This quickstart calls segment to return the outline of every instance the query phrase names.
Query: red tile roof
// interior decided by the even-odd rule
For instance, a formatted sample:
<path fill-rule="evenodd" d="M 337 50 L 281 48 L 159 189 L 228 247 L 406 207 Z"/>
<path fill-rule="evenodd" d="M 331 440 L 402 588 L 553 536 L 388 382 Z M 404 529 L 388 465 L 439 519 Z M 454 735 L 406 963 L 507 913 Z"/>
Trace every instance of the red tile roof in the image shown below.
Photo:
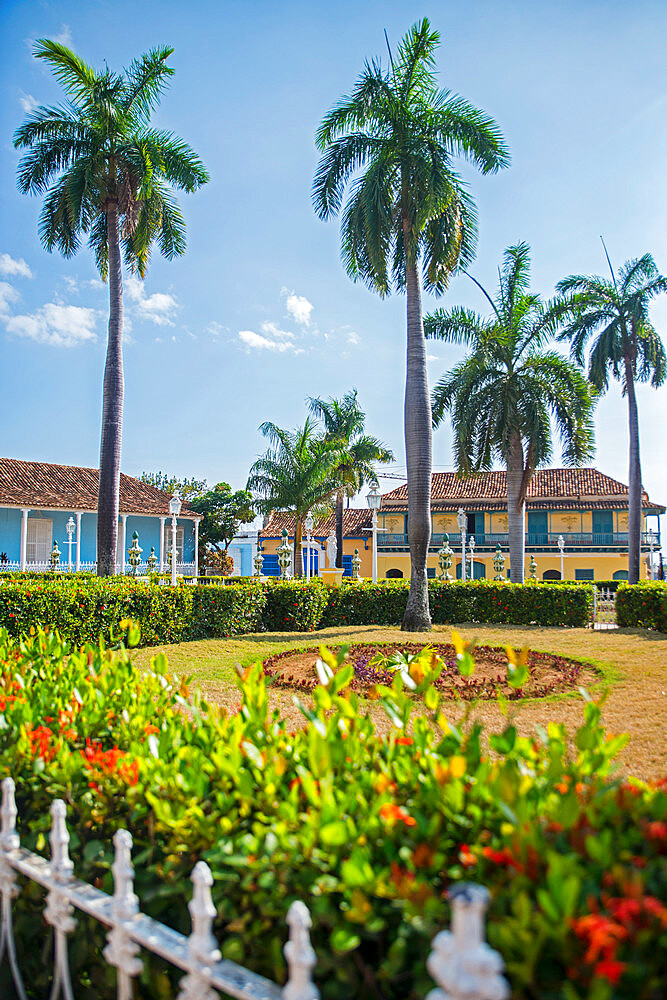
<path fill-rule="evenodd" d="M 344 510 L 343 525 L 343 532 L 345 537 L 361 537 L 371 532 L 371 511 L 367 508 L 348 508 Z M 269 517 L 266 524 L 259 533 L 260 537 L 265 538 L 280 537 L 284 528 L 290 536 L 294 536 L 295 524 L 295 518 L 292 512 L 273 511 Z M 335 533 L 335 512 L 332 512 L 329 516 L 316 522 L 313 529 L 313 536 L 318 537 L 327 537 L 333 530 Z"/>
<path fill-rule="evenodd" d="M 626 506 L 628 499 L 628 486 L 592 468 L 574 469 L 562 468 L 538 470 L 534 475 L 528 490 L 527 505 L 546 507 L 557 501 L 560 505 L 566 498 L 589 507 L 596 501 L 604 501 L 610 504 L 612 498 L 618 498 L 614 506 Z M 494 471 L 467 477 L 458 477 L 455 472 L 436 473 L 432 474 L 432 510 L 450 510 L 457 506 L 483 501 L 506 501 L 506 471 Z M 407 509 L 407 483 L 382 496 L 382 509 Z M 643 490 L 643 502 L 645 507 L 665 511 L 660 505 L 650 503 L 647 493 Z"/>
<path fill-rule="evenodd" d="M 25 507 L 35 509 L 96 511 L 97 499 L 99 473 L 97 469 L 0 458 L 0 506 Z M 169 515 L 169 494 L 137 479 L 120 473 L 120 513 L 147 515 Z M 181 511 L 183 517 L 199 516 L 184 504 Z"/>

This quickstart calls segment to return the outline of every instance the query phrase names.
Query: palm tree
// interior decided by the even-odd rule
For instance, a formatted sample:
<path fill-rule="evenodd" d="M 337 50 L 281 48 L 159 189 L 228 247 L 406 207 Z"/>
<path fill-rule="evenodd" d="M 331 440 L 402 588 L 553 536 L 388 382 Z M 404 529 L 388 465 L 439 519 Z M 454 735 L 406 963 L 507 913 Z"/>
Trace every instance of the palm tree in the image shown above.
<path fill-rule="evenodd" d="M 501 461 L 507 469 L 507 499 L 511 581 L 519 583 L 524 580 L 525 524 L 525 499 L 534 470 L 549 461 L 553 452 L 552 418 L 560 435 L 564 463 L 576 466 L 593 457 L 593 400 L 588 383 L 576 366 L 557 352 L 543 349 L 552 332 L 552 323 L 538 296 L 529 291 L 530 248 L 524 243 L 506 249 L 495 300 L 475 281 L 492 307 L 492 316 L 485 318 L 467 309 L 438 310 L 425 319 L 425 336 L 469 346 L 470 354 L 438 383 L 433 392 L 433 422 L 438 427 L 446 412 L 451 412 L 456 466 L 462 475 L 491 469 L 495 459 Z"/>
<path fill-rule="evenodd" d="M 325 117 L 317 133 L 317 145 L 323 153 L 314 182 L 314 206 L 323 220 L 340 213 L 345 188 L 351 188 L 342 221 L 342 259 L 351 278 L 363 280 L 384 298 L 394 288 L 407 292 L 407 360 L 404 417 L 408 489 L 408 529 L 411 559 L 411 585 L 402 629 L 430 630 L 426 564 L 430 534 L 430 502 L 432 457 L 431 418 L 421 300 L 422 279 L 427 291 L 443 292 L 453 271 L 473 259 L 476 237 L 476 209 L 452 163 L 457 155 L 474 163 L 485 174 L 507 165 L 510 159 L 496 122 L 461 98 L 436 86 L 435 53 L 440 37 L 425 18 L 408 32 L 385 70 L 379 61 L 367 63 L 351 94 L 342 98 Z"/>
<path fill-rule="evenodd" d="M 97 547 L 97 574 L 105 576 L 115 573 L 118 520 L 124 386 L 122 352 L 123 308 L 121 246 L 126 264 L 144 278 L 153 244 L 157 241 L 161 253 L 169 260 L 185 252 L 185 223 L 171 188 L 193 192 L 209 178 L 198 156 L 174 134 L 150 128 L 150 118 L 173 71 L 166 63 L 174 49 L 155 48 L 132 62 L 122 74 L 95 70 L 64 45 L 44 39 L 37 41 L 34 54 L 49 65 L 68 98 L 65 104 L 34 109 L 15 133 L 14 146 L 28 150 L 18 165 L 18 185 L 21 192 L 46 195 L 38 227 L 41 241 L 49 253 L 56 247 L 67 259 L 76 253 L 85 234 L 102 278 L 109 281 L 109 317 L 107 353 L 104 375 L 98 500 Z"/>
<path fill-rule="evenodd" d="M 378 485 L 374 464 L 391 462 L 395 456 L 376 438 L 365 434 L 365 415 L 358 404 L 356 388 L 339 399 L 331 397 L 327 400 L 309 398 L 310 411 L 323 421 L 325 433 L 325 439 L 335 445 L 341 452 L 340 462 L 335 471 L 338 484 L 336 495 L 336 528 L 337 548 L 336 565 L 343 568 L 343 527 L 344 497 L 354 497 L 366 484 Z"/>
<path fill-rule="evenodd" d="M 589 339 L 597 333 L 588 360 L 588 378 L 599 391 L 607 391 L 610 376 L 621 382 L 623 393 L 627 396 L 629 421 L 629 531 L 628 535 L 629 583 L 635 583 L 639 581 L 640 561 L 642 483 L 637 401 L 635 382 L 648 382 L 656 388 L 663 384 L 667 373 L 667 359 L 664 345 L 648 318 L 649 301 L 656 295 L 667 291 L 667 278 L 660 274 L 651 255 L 646 254 L 640 258 L 627 261 L 615 275 L 608 257 L 612 281 L 596 276 L 573 275 L 562 280 L 556 287 L 561 298 L 553 305 L 553 316 L 565 324 L 560 336 L 571 341 L 571 355 L 581 367 L 585 364 L 585 348 Z"/>
<path fill-rule="evenodd" d="M 315 423 L 308 418 L 303 426 L 294 431 L 287 431 L 270 422 L 263 423 L 259 429 L 271 443 L 271 448 L 252 465 L 246 487 L 255 495 L 255 506 L 258 512 L 266 514 L 274 510 L 295 511 L 294 573 L 301 577 L 303 568 L 302 555 L 303 522 L 310 511 L 320 515 L 328 507 L 338 485 L 335 471 L 340 461 L 339 451 L 316 435 Z"/>

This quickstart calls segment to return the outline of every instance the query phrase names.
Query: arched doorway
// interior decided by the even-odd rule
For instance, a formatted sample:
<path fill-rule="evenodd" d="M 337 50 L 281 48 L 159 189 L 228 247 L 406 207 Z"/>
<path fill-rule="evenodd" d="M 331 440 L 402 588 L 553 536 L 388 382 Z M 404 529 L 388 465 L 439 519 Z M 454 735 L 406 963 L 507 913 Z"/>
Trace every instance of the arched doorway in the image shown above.
<path fill-rule="evenodd" d="M 399 569 L 393 568 L 386 571 L 386 579 L 396 579 L 403 578 L 403 571 Z"/>
<path fill-rule="evenodd" d="M 550 569 L 544 572 L 542 579 L 545 581 L 552 581 L 561 580 L 561 575 L 559 570 Z"/>

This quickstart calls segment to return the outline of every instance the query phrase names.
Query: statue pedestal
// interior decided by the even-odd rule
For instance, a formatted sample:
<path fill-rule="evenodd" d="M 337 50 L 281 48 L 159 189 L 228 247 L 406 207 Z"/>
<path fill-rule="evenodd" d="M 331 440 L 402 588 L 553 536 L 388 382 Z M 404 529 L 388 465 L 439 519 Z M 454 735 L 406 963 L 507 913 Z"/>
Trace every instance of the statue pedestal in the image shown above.
<path fill-rule="evenodd" d="M 319 574 L 325 584 L 335 587 L 340 587 L 342 582 L 343 572 L 343 568 L 322 568 Z"/>

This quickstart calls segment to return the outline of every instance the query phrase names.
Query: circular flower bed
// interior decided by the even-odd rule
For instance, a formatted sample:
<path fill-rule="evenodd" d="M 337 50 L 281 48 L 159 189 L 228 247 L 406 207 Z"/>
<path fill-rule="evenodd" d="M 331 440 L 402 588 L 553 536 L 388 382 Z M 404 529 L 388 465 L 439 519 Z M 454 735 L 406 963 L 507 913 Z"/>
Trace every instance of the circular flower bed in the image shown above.
<path fill-rule="evenodd" d="M 475 673 L 470 677 L 461 676 L 457 664 L 455 647 L 451 644 L 434 644 L 427 647 L 443 662 L 443 668 L 434 686 L 447 695 L 468 700 L 479 698 L 495 698 L 499 690 L 509 701 L 527 697 L 539 698 L 573 689 L 582 684 L 589 684 L 598 678 L 594 669 L 580 662 L 549 653 L 529 651 L 527 659 L 528 679 L 520 689 L 510 686 L 507 677 L 508 657 L 503 647 L 475 646 Z M 389 660 L 398 653 L 411 656 L 426 648 L 418 643 L 361 643 L 348 646 L 348 662 L 353 666 L 354 676 L 350 686 L 358 694 L 366 694 L 375 684 L 390 685 L 398 667 Z M 264 672 L 274 685 L 308 691 L 313 690 L 319 683 L 315 667 L 320 654 L 317 646 L 298 650 L 289 650 L 273 655 L 264 662 Z"/>

